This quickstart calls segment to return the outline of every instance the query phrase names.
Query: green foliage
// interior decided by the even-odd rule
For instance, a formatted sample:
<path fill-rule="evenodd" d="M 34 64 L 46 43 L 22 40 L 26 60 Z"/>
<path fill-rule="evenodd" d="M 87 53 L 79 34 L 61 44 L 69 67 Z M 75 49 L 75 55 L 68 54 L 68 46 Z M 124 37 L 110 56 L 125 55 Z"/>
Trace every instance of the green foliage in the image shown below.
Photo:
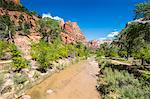
<path fill-rule="evenodd" d="M 145 54 L 149 52 L 147 51 L 149 50 L 145 49 L 145 44 L 148 44 L 149 46 L 150 40 L 150 34 L 149 36 L 150 30 L 150 23 L 148 22 L 143 23 L 142 21 L 140 22 L 132 22 L 126 26 L 126 28 L 121 31 L 118 37 L 118 46 L 120 47 L 119 54 L 120 56 L 125 57 L 132 57 L 132 56 L 136 58 L 144 59 L 148 56 L 150 55 L 145 56 L 147 55 Z M 141 18 L 146 17 L 144 18 L 150 17 L 150 2 L 144 2 L 146 3 L 141 3 L 136 5 L 135 14 L 135 18 L 138 19 L 136 18 Z"/>
<path fill-rule="evenodd" d="M 40 73 L 37 71 L 35 71 L 33 77 L 35 79 L 36 79 L 40 77 Z"/>
<path fill-rule="evenodd" d="M 15 69 L 15 70 L 20 71 L 21 69 L 29 67 L 29 63 L 27 61 L 27 59 L 26 61 L 23 57 L 22 59 L 21 53 L 22 52 L 18 51 L 17 47 L 13 44 L 12 43 L 9 47 L 11 51 L 12 55 L 13 58 L 11 59 L 13 60 L 12 65 Z"/>
<path fill-rule="evenodd" d="M 122 31 L 118 37 L 118 45 L 120 48 L 121 53 L 119 54 L 124 54 L 122 56 L 126 55 L 127 58 L 131 56 L 134 56 L 135 58 L 138 57 L 143 56 L 143 55 L 145 51 L 145 55 L 148 51 L 148 49 L 145 49 L 145 44 L 148 44 L 149 46 L 150 40 L 150 34 L 149 36 L 150 30 L 150 24 L 148 23 L 143 23 L 145 24 L 139 23 L 132 23 L 130 24 Z M 140 49 L 140 54 L 139 52 Z M 122 52 L 123 50 L 123 53 Z M 137 56 L 138 55 L 140 56 Z"/>
<path fill-rule="evenodd" d="M 15 57 L 12 59 L 13 61 L 12 65 L 15 69 L 16 70 L 20 71 L 21 69 L 26 68 L 30 65 L 28 63 L 24 58 L 20 57 Z"/>
<path fill-rule="evenodd" d="M 23 84 L 29 79 L 27 77 L 19 73 L 17 73 L 14 77 L 13 79 L 15 84 Z"/>
<path fill-rule="evenodd" d="M 30 11 L 24 7 L 23 6 L 19 4 L 19 5 L 14 4 L 12 1 L 6 2 L 4 1 L 6 0 L 0 0 L 0 7 L 4 8 L 5 9 L 15 11 L 19 11 L 27 13 L 27 14 L 32 15 L 32 12 L 28 12 Z"/>
<path fill-rule="evenodd" d="M 97 57 L 105 56 L 106 57 L 118 57 L 118 47 L 116 45 L 112 44 L 103 43 L 105 44 L 101 44 L 99 49 L 97 49 L 96 53 Z"/>
<path fill-rule="evenodd" d="M 75 45 L 76 55 L 76 57 L 81 57 L 85 56 L 87 58 L 89 55 L 89 49 L 84 45 L 80 42 L 76 42 L 78 43 Z"/>
<path fill-rule="evenodd" d="M 109 59 L 104 59 L 100 57 L 97 57 L 97 59 L 100 70 L 106 68 L 104 67 L 108 67 L 111 63 Z"/>
<path fill-rule="evenodd" d="M 150 59 L 150 44 L 146 44 L 146 45 L 142 47 L 137 51 L 139 52 L 135 52 L 134 55 L 135 58 L 142 59 L 147 60 L 145 59 Z"/>
<path fill-rule="evenodd" d="M 121 49 L 118 51 L 118 55 L 121 57 L 126 58 L 127 56 L 127 51 Z"/>
<path fill-rule="evenodd" d="M 8 46 L 8 43 L 4 41 L 1 41 L 0 39 L 0 58 L 3 56 Z"/>
<path fill-rule="evenodd" d="M 111 68 L 107 68 L 107 67 L 101 72 L 103 72 L 103 76 L 100 76 L 99 80 L 99 84 L 98 89 L 102 94 L 104 99 L 110 98 L 114 98 L 129 99 L 144 99 L 148 97 L 149 97 L 149 93 L 150 89 L 149 86 L 143 85 L 142 84 L 138 79 L 135 79 L 133 75 L 128 73 L 129 72 L 124 71 L 120 71 L 114 70 L 114 72 Z"/>
<path fill-rule="evenodd" d="M 15 33 L 14 32 L 14 28 L 15 30 L 13 22 L 11 21 L 9 16 L 7 15 L 2 15 L 4 16 L 0 16 L 0 37 L 1 39 L 8 38 L 9 37 L 9 33 L 13 34 L 11 32 Z"/>
<path fill-rule="evenodd" d="M 70 44 L 66 45 L 60 44 L 62 43 L 58 40 L 56 40 L 52 43 L 49 43 L 42 40 L 39 43 L 33 44 L 31 50 L 31 54 L 32 58 L 36 60 L 40 65 L 39 69 L 40 68 L 45 70 L 50 66 L 50 62 L 55 61 L 62 58 L 73 57 L 71 58 L 78 57 L 84 57 L 82 56 L 88 57 L 89 53 L 90 52 L 86 49 L 87 48 L 80 43 L 76 44 Z"/>
<path fill-rule="evenodd" d="M 0 89 L 4 83 L 4 76 L 1 72 L 0 77 Z"/>
<path fill-rule="evenodd" d="M 59 54 L 56 52 L 58 51 L 55 46 L 57 45 L 53 44 L 48 44 L 48 43 L 44 41 L 41 41 L 37 44 L 33 44 L 32 47 L 31 52 L 32 58 L 38 61 L 40 65 L 40 68 L 47 69 L 49 65 L 49 62 L 52 61 L 53 61 L 59 58 Z"/>
<path fill-rule="evenodd" d="M 142 3 L 136 4 L 136 8 L 134 12 L 135 12 L 135 16 L 136 20 L 138 18 L 147 17 L 145 16 L 150 16 L 150 2 L 144 2 L 146 3 Z"/>
<path fill-rule="evenodd" d="M 18 47 L 13 44 L 10 44 L 9 47 L 10 51 L 11 49 L 12 57 L 21 57 L 21 52 L 16 48 Z"/>
<path fill-rule="evenodd" d="M 150 82 L 150 74 L 142 74 L 140 78 L 145 81 L 146 81 Z"/>
<path fill-rule="evenodd" d="M 21 27 L 24 33 L 23 35 L 29 35 L 30 33 L 29 29 L 31 28 L 31 24 L 26 22 L 22 24 L 21 23 Z"/>
<path fill-rule="evenodd" d="M 59 21 L 53 19 L 46 17 L 48 18 L 43 18 L 40 20 L 39 21 L 40 28 L 39 32 L 41 33 L 43 40 L 45 40 L 47 42 L 53 42 L 57 39 L 60 39 L 59 35 L 60 36 L 59 34 L 61 30 L 59 23 Z"/>

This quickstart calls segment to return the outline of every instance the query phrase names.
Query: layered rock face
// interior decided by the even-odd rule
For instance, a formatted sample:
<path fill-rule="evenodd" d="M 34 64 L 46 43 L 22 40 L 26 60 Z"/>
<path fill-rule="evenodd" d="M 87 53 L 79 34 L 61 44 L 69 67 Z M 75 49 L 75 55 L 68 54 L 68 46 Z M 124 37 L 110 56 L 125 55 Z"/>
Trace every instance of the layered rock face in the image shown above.
<path fill-rule="evenodd" d="M 27 36 L 31 38 L 30 39 L 34 41 L 38 41 L 41 37 L 40 38 L 40 34 L 41 33 L 37 32 L 40 27 L 37 23 L 38 20 L 40 20 L 38 17 L 33 15 L 31 16 L 24 12 L 14 11 L 9 11 L 2 8 L 0 8 L 0 16 L 5 15 L 11 16 L 10 17 L 10 18 L 14 23 L 16 27 L 19 27 L 20 25 L 20 23 L 27 23 L 31 25 L 31 28 L 29 29 L 30 35 Z M 87 43 L 86 37 L 84 35 L 81 31 L 79 27 L 76 22 L 73 22 L 69 21 L 67 22 L 60 22 L 60 24 L 62 31 L 60 34 L 61 38 L 63 42 L 63 43 L 68 44 L 70 43 L 81 42 L 86 45 Z M 16 34 L 20 34 L 24 31 L 16 31 Z"/>
<path fill-rule="evenodd" d="M 87 44 L 87 42 L 86 38 L 82 32 L 81 31 L 79 27 L 76 22 L 73 22 L 69 21 L 65 23 L 63 22 L 60 23 L 61 27 L 63 31 L 62 33 L 61 31 L 61 37 L 63 42 L 66 44 L 78 42 L 82 42 L 83 44 Z"/>
<path fill-rule="evenodd" d="M 6 10 L 2 8 L 0 8 L 0 16 L 4 15 L 8 15 L 10 18 L 14 23 L 17 28 L 18 26 L 19 28 L 20 24 L 27 23 L 31 25 L 31 29 L 30 27 L 29 32 L 32 34 L 30 35 L 35 35 L 33 36 L 37 35 L 37 30 L 39 27 L 37 23 L 37 22 L 39 19 L 39 18 L 33 15 L 31 16 L 25 13 L 25 12 L 11 11 Z M 21 31 L 15 31 L 18 33 L 23 32 Z M 34 32 L 35 34 L 36 35 L 33 34 Z"/>
<path fill-rule="evenodd" d="M 94 50 L 98 48 L 99 48 L 100 44 L 100 41 L 98 40 L 93 40 L 88 42 L 88 47 Z"/>

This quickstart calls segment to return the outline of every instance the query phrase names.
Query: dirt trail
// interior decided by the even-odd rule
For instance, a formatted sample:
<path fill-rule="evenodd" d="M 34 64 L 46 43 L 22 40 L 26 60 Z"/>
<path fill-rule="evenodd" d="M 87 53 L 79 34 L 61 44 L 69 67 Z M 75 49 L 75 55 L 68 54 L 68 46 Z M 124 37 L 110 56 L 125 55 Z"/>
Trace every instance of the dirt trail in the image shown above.
<path fill-rule="evenodd" d="M 98 64 L 94 61 L 93 57 L 92 59 L 87 60 L 71 66 L 60 72 L 55 74 L 50 77 L 46 79 L 41 83 L 40 84 L 35 86 L 27 92 L 27 95 L 29 95 L 33 98 L 31 99 L 100 99 L 100 96 L 96 89 L 96 85 L 97 83 L 96 78 L 96 74 L 97 74 L 99 69 L 98 68 Z"/>
<path fill-rule="evenodd" d="M 133 65 L 129 63 L 116 60 L 111 60 L 112 63 L 115 64 L 128 65 L 128 66 Z"/>

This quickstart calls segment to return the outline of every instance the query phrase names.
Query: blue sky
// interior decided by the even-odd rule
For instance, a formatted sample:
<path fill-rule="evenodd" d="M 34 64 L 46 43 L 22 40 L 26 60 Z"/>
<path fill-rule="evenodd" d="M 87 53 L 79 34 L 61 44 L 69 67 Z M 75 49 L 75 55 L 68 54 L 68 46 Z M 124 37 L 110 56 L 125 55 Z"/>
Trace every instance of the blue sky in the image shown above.
<path fill-rule="evenodd" d="M 119 31 L 123 28 L 124 28 L 126 23 L 129 21 L 133 19 L 134 15 L 133 11 L 134 9 L 134 5 L 137 3 L 143 2 L 146 0 L 21 0 L 21 3 L 27 8 L 32 11 L 36 11 L 37 13 L 41 15 L 44 13 L 51 13 L 52 16 L 58 16 L 62 18 L 66 21 L 69 20 L 77 22 L 80 27 L 82 31 L 88 39 L 88 40 L 105 38 L 112 32 Z"/>

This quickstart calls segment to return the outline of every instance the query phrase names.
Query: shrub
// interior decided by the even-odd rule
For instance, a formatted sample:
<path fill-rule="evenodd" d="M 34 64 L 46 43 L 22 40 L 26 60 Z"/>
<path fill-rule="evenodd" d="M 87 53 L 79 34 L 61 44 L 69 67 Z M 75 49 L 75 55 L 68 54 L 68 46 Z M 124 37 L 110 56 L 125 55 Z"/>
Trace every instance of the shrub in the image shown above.
<path fill-rule="evenodd" d="M 150 82 L 150 74 L 142 74 L 140 78 L 146 82 L 146 80 L 149 84 Z"/>
<path fill-rule="evenodd" d="M 6 45 L 8 45 L 7 42 L 3 41 L 0 40 L 0 58 L 4 55 L 5 51 L 6 50 L 8 46 Z"/>
<path fill-rule="evenodd" d="M 0 77 L 0 89 L 4 83 L 4 76 L 1 72 Z"/>
<path fill-rule="evenodd" d="M 28 12 L 30 11 L 21 5 L 20 4 L 18 5 L 15 4 L 11 1 L 7 2 L 9 1 L 5 2 L 5 0 L 0 0 L 0 7 L 4 8 L 5 9 L 15 11 L 19 11 L 24 12 L 30 15 L 32 15 L 32 12 Z"/>
<path fill-rule="evenodd" d="M 129 72 L 124 71 L 112 70 L 111 68 L 107 68 L 107 67 L 102 71 L 104 75 L 99 78 L 99 84 L 98 89 L 102 94 L 104 98 L 111 98 L 117 96 L 117 98 L 126 99 L 144 99 L 149 96 L 150 92 L 149 94 L 150 89 L 148 85 L 144 85 L 137 79 L 135 79 L 133 75 L 128 73 Z"/>
<path fill-rule="evenodd" d="M 31 55 L 33 58 L 33 59 L 37 60 L 40 65 L 39 69 L 40 68 L 41 68 L 45 70 L 48 68 L 50 60 L 51 61 L 53 61 L 59 57 L 57 56 L 58 54 L 56 56 L 57 49 L 54 49 L 51 45 L 44 41 L 41 41 L 37 44 L 33 44 L 31 50 Z"/>
<path fill-rule="evenodd" d="M 13 58 L 11 59 L 13 60 L 12 65 L 15 69 L 15 70 L 19 72 L 21 69 L 29 67 L 29 62 L 23 58 L 22 59 L 21 53 L 14 44 L 11 44 L 9 47 L 11 51 L 12 55 Z"/>
<path fill-rule="evenodd" d="M 75 55 L 77 57 L 81 57 L 85 56 L 88 57 L 89 53 L 88 55 L 89 51 L 84 47 L 86 46 L 75 44 L 70 44 L 66 45 L 60 44 L 62 43 L 58 40 L 53 41 L 53 43 L 49 43 L 43 40 L 42 39 L 39 43 L 33 44 L 32 43 L 31 54 L 32 58 L 34 59 L 40 64 L 39 69 L 43 70 L 41 71 L 45 70 L 44 71 L 50 66 L 50 62 L 55 61 L 64 57 L 66 58 L 67 57 L 73 57 L 74 59 Z"/>
<path fill-rule="evenodd" d="M 14 77 L 13 79 L 15 84 L 23 84 L 29 79 L 27 77 L 19 73 L 17 73 Z"/>
<path fill-rule="evenodd" d="M 38 71 L 35 71 L 33 77 L 35 79 L 39 78 L 40 74 Z"/>
<path fill-rule="evenodd" d="M 13 33 L 15 33 L 14 29 L 15 31 L 14 25 L 10 18 L 10 16 L 6 15 L 2 15 L 4 16 L 0 16 L 0 38 L 2 39 L 9 38 L 10 40 L 9 35 L 10 32 L 12 36 Z"/>
<path fill-rule="evenodd" d="M 29 65 L 27 61 L 21 57 L 15 57 L 11 60 L 13 60 L 12 65 L 15 69 L 17 71 L 19 71 L 24 68 L 27 68 Z"/>

